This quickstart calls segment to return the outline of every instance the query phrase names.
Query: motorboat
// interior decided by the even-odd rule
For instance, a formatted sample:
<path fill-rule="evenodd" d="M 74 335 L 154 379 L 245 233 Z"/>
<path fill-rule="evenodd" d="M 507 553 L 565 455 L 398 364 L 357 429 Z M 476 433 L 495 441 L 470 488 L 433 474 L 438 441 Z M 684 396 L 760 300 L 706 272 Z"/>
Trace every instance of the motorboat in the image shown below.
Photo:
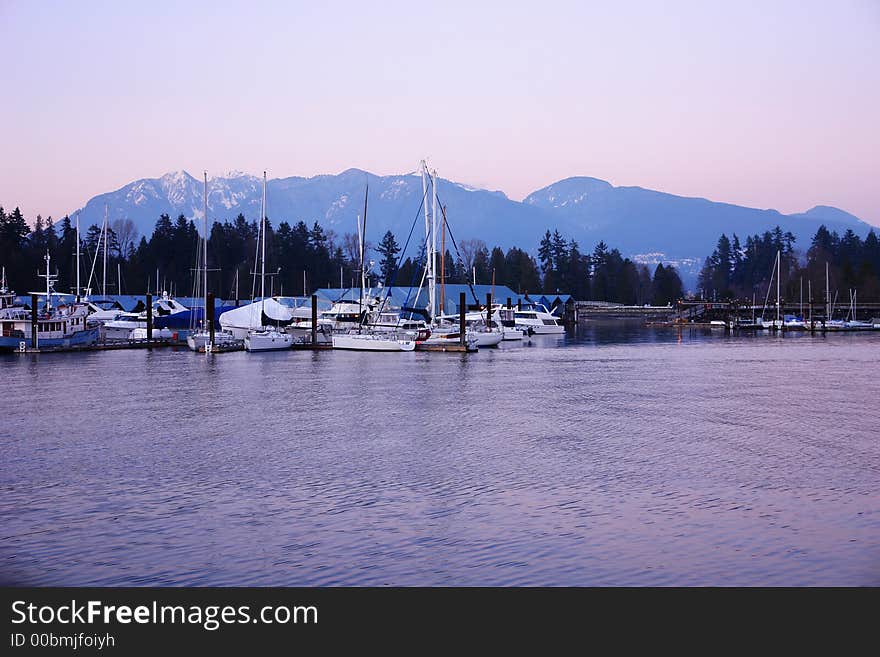
<path fill-rule="evenodd" d="M 543 304 L 534 304 L 533 308 L 527 308 L 517 309 L 514 314 L 515 322 L 515 327 L 522 330 L 529 335 L 536 334 L 561 334 L 565 332 L 564 326 L 559 319 L 553 313 L 549 312 Z"/>

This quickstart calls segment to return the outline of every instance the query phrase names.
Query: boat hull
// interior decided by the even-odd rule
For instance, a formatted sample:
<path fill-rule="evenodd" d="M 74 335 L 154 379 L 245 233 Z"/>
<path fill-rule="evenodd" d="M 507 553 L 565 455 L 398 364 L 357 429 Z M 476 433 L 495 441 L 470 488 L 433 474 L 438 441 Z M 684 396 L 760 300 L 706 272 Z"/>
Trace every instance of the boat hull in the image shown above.
<path fill-rule="evenodd" d="M 293 343 L 293 338 L 290 334 L 276 331 L 268 331 L 264 332 L 252 332 L 246 335 L 244 339 L 245 349 L 250 352 L 276 351 L 290 349 Z"/>
<path fill-rule="evenodd" d="M 99 328 L 95 328 L 78 331 L 68 336 L 61 338 L 37 338 L 37 348 L 58 349 L 85 347 L 97 344 L 99 337 Z M 23 342 L 26 350 L 33 347 L 30 335 L 25 337 L 11 336 L 0 336 L 0 351 L 19 351 Z"/>
<path fill-rule="evenodd" d="M 482 332 L 478 331 L 473 333 L 469 332 L 467 334 L 471 334 L 475 337 L 476 345 L 479 347 L 485 347 L 496 346 L 501 343 L 504 338 L 503 333 L 499 331 L 490 331 Z"/>
<path fill-rule="evenodd" d="M 190 350 L 198 352 L 203 352 L 210 339 L 209 333 L 200 331 L 191 333 L 187 337 L 187 344 Z M 230 333 L 220 332 L 216 332 L 214 338 L 214 343 L 215 347 L 231 346 L 238 341 Z"/>
<path fill-rule="evenodd" d="M 414 339 L 396 339 L 391 337 L 361 334 L 353 335 L 334 335 L 332 338 L 333 349 L 341 349 L 367 351 L 414 351 L 416 343 Z"/>
<path fill-rule="evenodd" d="M 560 325 L 525 325 L 517 324 L 517 328 L 523 331 L 534 335 L 551 334 L 563 334 L 565 331 L 565 327 Z"/>

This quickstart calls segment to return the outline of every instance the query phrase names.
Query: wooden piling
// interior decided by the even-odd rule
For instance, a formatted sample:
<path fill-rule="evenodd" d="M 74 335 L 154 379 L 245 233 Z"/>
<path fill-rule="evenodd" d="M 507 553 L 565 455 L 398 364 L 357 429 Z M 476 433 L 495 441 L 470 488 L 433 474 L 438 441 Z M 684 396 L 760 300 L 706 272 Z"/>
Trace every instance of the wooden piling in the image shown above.
<path fill-rule="evenodd" d="M 146 295 L 146 336 L 148 341 L 152 340 L 153 334 L 152 300 L 152 294 L 148 293 Z"/>
<path fill-rule="evenodd" d="M 312 294 L 311 297 L 311 341 L 312 345 L 317 345 L 317 326 L 318 322 L 317 301 L 317 295 Z"/>
<path fill-rule="evenodd" d="M 31 349 L 38 349 L 38 318 L 37 303 L 38 299 L 36 294 L 31 294 Z"/>
<path fill-rule="evenodd" d="M 486 320 L 487 329 L 491 328 L 492 304 L 492 293 L 487 291 L 486 298 L 486 302 L 487 322 Z"/>
<path fill-rule="evenodd" d="M 506 300 L 506 307 L 509 311 L 511 308 L 511 299 L 509 296 Z"/>
<path fill-rule="evenodd" d="M 464 292 L 461 291 L 459 301 L 459 322 L 460 342 L 461 346 L 465 348 L 467 347 L 466 334 L 466 322 L 465 318 L 467 309 L 466 308 L 466 296 Z"/>

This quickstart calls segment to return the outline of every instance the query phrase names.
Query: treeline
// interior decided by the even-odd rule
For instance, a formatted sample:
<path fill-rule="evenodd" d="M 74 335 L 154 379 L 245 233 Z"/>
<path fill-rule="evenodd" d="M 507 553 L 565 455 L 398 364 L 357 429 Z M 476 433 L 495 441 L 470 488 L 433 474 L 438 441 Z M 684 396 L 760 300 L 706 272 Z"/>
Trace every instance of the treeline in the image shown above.
<path fill-rule="evenodd" d="M 618 249 L 612 249 L 601 240 L 590 254 L 582 254 L 576 241 L 567 241 L 556 230 L 552 235 L 548 230 L 541 241 L 538 252 L 543 278 L 544 292 L 568 292 L 578 299 L 615 302 L 631 305 L 639 304 L 666 305 L 684 297 L 682 281 L 675 268 L 661 263 L 651 272 L 646 265 L 637 263 L 622 256 Z"/>
<path fill-rule="evenodd" d="M 538 249 L 538 261 L 519 247 L 489 249 L 483 240 L 465 240 L 446 250 L 436 272 L 448 283 L 504 284 L 519 293 L 568 293 L 576 298 L 636 304 L 669 304 L 684 296 L 681 279 L 673 267 L 658 265 L 653 272 L 600 242 L 590 254 L 582 254 L 576 242 L 547 231 Z M 81 232 L 81 279 L 84 289 L 91 282 L 92 295 L 170 291 L 179 296 L 189 296 L 193 290 L 199 234 L 194 222 L 181 215 L 174 221 L 165 213 L 158 218 L 151 236 L 139 236 L 131 220 L 113 220 L 107 230 L 107 290 L 101 290 L 104 279 L 102 229 L 96 224 Z M 357 287 L 360 256 L 357 237 L 353 233 L 340 236 L 316 223 L 282 221 L 276 227 L 267 219 L 267 293 L 299 295 L 321 287 Z M 32 231 L 18 208 L 8 214 L 0 207 L 0 263 L 6 266 L 9 283 L 22 289 L 41 289 L 37 272 L 45 269 L 44 255 L 51 252 L 53 273 L 58 272 L 57 291 L 74 290 L 76 283 L 76 229 L 68 216 L 59 223 L 37 217 Z M 259 225 L 240 214 L 233 221 L 214 222 L 210 231 L 208 258 L 210 288 L 224 298 L 247 299 L 260 292 L 253 273 L 257 271 Z M 389 230 L 377 246 L 365 245 L 371 285 L 418 286 L 422 281 L 425 258 L 424 243 L 408 247 L 409 255 L 400 261 L 401 246 Z"/>
<path fill-rule="evenodd" d="M 797 252 L 795 236 L 777 227 L 760 235 L 748 236 L 743 244 L 735 233 L 732 239 L 722 234 L 713 253 L 707 258 L 699 276 L 697 294 L 711 300 L 738 299 L 750 301 L 753 296 L 762 300 L 766 296 L 778 252 L 781 260 L 781 292 L 784 297 L 791 300 L 800 298 L 802 289 L 805 302 L 811 286 L 814 300 L 824 301 L 825 278 L 827 262 L 832 296 L 836 292 L 848 300 L 847 290 L 857 290 L 859 300 L 880 300 L 880 243 L 873 228 L 863 240 L 850 229 L 841 236 L 822 225 L 818 229 L 805 253 Z"/>

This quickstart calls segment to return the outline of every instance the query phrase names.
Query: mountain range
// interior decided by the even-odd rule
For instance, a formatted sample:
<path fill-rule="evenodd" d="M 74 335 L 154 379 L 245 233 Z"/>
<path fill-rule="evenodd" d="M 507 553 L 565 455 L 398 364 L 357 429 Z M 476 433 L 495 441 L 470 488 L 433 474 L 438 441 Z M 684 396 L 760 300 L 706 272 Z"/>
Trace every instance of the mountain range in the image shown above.
<path fill-rule="evenodd" d="M 454 239 L 480 238 L 491 246 L 517 246 L 535 254 L 544 231 L 557 229 L 565 238 L 577 240 L 583 252 L 589 252 L 600 239 L 641 263 L 671 262 L 680 268 L 686 282 L 692 282 L 704 258 L 712 251 L 721 232 L 745 236 L 762 232 L 778 225 L 797 236 L 797 246 L 805 250 L 820 224 L 842 233 L 849 228 L 864 238 L 872 226 L 853 215 L 831 206 L 817 206 L 802 213 L 786 215 L 771 209 L 758 209 L 671 194 L 637 187 L 617 187 L 595 177 L 569 177 L 534 192 L 518 203 L 501 192 L 482 189 L 443 179 L 438 180 L 438 197 L 445 208 Z M 369 185 L 367 237 L 375 243 L 390 229 L 402 246 L 415 223 L 410 251 L 414 255 L 425 224 L 416 220 L 422 200 L 422 180 L 417 173 L 381 177 L 355 168 L 338 174 L 270 179 L 267 183 L 267 215 L 274 223 L 304 221 L 310 225 L 315 221 L 339 234 L 356 231 L 357 216 L 363 213 L 365 187 Z M 149 237 L 160 214 L 203 219 L 203 181 L 182 170 L 154 178 L 139 179 L 117 190 L 91 198 L 80 211 L 82 226 L 102 222 L 106 203 L 111 221 L 120 218 L 132 218 L 141 235 Z M 208 178 L 208 211 L 210 221 L 232 219 L 241 212 L 249 220 L 259 218 L 262 179 L 239 171 Z"/>

